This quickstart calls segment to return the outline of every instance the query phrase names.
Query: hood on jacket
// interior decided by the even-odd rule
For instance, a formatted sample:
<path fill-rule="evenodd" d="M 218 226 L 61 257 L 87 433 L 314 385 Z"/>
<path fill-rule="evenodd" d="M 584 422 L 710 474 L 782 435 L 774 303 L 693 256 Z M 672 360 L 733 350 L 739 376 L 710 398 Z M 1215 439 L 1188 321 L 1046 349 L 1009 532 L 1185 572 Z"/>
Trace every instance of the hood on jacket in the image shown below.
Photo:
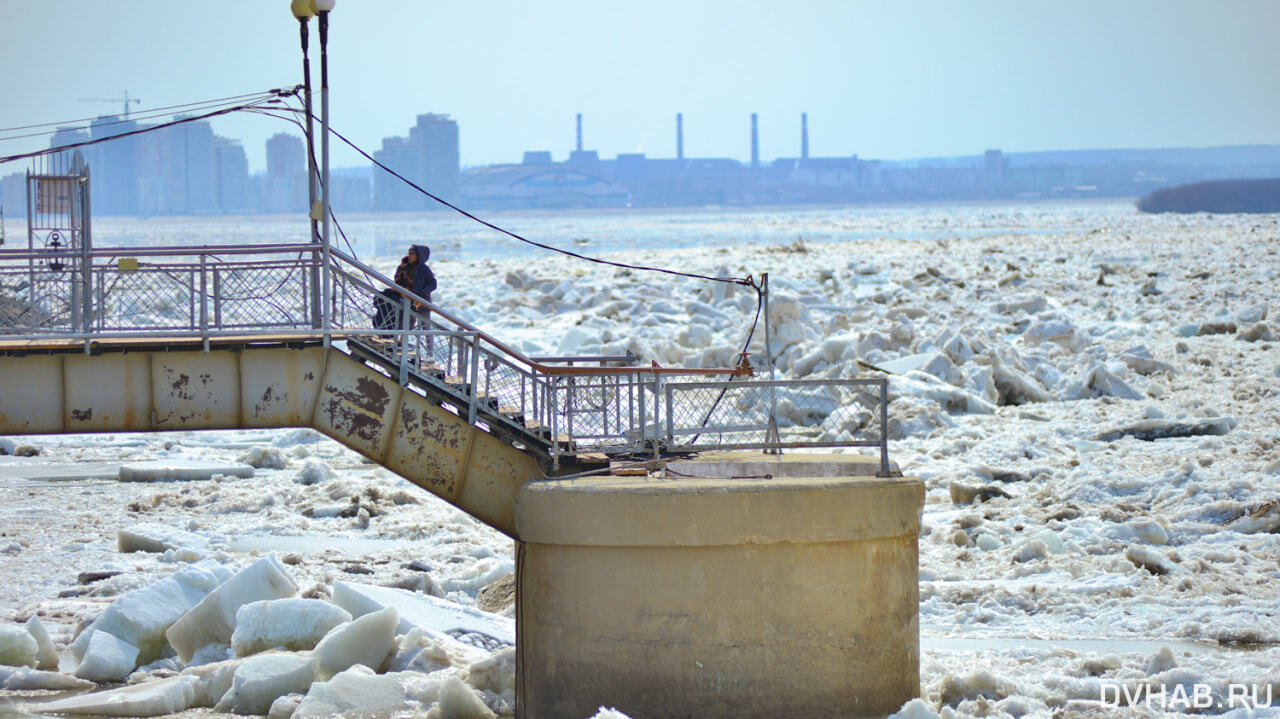
<path fill-rule="evenodd" d="M 413 271 L 413 278 L 412 291 L 429 300 L 437 284 L 433 273 L 427 264 L 430 256 L 430 248 L 425 245 L 412 245 L 414 250 L 418 256 L 419 261 Z"/>

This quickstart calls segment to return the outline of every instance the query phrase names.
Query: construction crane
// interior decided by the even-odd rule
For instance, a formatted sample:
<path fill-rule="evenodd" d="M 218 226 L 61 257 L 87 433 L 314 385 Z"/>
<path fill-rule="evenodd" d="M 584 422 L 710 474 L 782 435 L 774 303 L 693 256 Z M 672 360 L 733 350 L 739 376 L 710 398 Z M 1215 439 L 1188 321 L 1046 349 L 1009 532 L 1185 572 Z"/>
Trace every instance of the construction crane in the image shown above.
<path fill-rule="evenodd" d="M 139 104 L 140 100 L 136 98 L 130 98 L 128 91 L 126 89 L 123 93 L 123 98 L 81 98 L 77 101 L 96 102 L 107 102 L 118 103 L 123 102 L 123 119 L 127 120 L 129 116 L 129 104 Z"/>

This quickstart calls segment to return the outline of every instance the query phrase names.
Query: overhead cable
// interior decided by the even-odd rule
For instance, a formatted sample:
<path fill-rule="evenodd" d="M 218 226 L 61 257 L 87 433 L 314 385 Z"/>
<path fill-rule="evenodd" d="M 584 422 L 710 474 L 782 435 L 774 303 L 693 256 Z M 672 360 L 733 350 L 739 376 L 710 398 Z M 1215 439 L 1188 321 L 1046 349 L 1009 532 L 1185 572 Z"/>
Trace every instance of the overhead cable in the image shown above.
<path fill-rule="evenodd" d="M 278 92 L 276 89 L 197 102 L 153 108 L 132 114 L 152 114 L 160 111 L 173 110 L 203 106 L 237 102 Z M 41 123 L 5 128 L 0 128 L 0 133 L 45 127 L 50 127 L 72 125 L 85 122 L 90 122 L 99 118 L 100 116 L 56 122 Z"/>
<path fill-rule="evenodd" d="M 753 278 L 717 277 L 662 268 L 630 264 L 592 257 L 532 240 L 483 219 L 428 191 L 378 160 L 366 151 L 337 131 L 329 126 L 328 131 L 376 166 L 392 175 L 425 196 L 446 207 L 478 223 L 519 241 L 543 249 L 590 262 L 631 270 L 646 271 L 709 281 L 752 286 Z"/>
<path fill-rule="evenodd" d="M 142 128 L 106 137 L 96 138 L 41 150 L 0 157 L 0 164 L 64 152 L 109 141 L 117 140 L 132 136 L 161 130 L 178 125 L 207 119 L 240 111 L 253 109 L 282 103 L 282 98 L 295 94 L 300 90 L 296 88 L 273 90 L 263 98 L 253 102 L 240 104 L 173 120 L 169 122 Z"/>

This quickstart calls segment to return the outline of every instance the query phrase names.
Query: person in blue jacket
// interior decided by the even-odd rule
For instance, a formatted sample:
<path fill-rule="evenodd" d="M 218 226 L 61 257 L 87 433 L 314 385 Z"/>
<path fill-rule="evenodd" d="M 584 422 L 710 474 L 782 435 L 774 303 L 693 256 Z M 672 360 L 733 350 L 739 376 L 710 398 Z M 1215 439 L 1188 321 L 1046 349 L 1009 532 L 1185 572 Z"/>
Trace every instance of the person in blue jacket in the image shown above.
<path fill-rule="evenodd" d="M 411 279 L 411 283 L 405 286 L 416 294 L 431 301 L 431 295 L 437 286 L 436 278 L 427 263 L 430 256 L 430 248 L 424 245 L 412 245 L 407 255 L 402 261 L 402 266 L 406 266 L 407 274 Z"/>
<path fill-rule="evenodd" d="M 430 248 L 424 245 L 412 245 L 396 270 L 394 279 L 397 286 L 409 291 L 429 301 L 433 292 L 437 286 L 436 278 L 427 263 L 430 256 Z M 374 325 L 376 329 L 395 329 L 400 326 L 395 308 L 400 304 L 400 293 L 394 288 L 385 288 L 375 300 L 375 310 Z M 420 302 L 414 301 L 415 310 L 426 313 Z M 411 317 L 407 326 L 412 328 L 414 323 Z"/>

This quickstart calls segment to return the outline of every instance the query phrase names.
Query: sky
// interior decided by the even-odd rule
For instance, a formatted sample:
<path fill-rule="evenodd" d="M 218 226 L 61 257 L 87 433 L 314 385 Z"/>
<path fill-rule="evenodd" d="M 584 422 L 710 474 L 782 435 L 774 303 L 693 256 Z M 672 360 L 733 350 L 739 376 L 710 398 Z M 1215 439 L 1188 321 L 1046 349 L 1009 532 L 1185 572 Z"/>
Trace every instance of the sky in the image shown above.
<path fill-rule="evenodd" d="M 761 159 L 799 155 L 800 112 L 808 112 L 812 155 L 889 159 L 1062 149 L 1205 146 L 1280 142 L 1280 90 L 1272 75 L 1280 65 L 1280 3 L 1273 0 L 1031 0 L 1007 1 L 909 0 L 866 2 L 859 0 L 647 0 L 643 2 L 544 0 L 339 0 L 331 16 L 330 69 L 332 127 L 372 152 L 385 136 L 404 135 L 422 112 L 446 113 L 458 121 L 463 166 L 519 161 L 524 150 L 550 150 L 559 161 L 575 146 L 575 113 L 584 113 L 584 146 L 606 158 L 629 152 L 675 156 L 675 113 L 683 112 L 686 156 L 749 159 L 750 113 L 759 113 Z M 136 111 L 296 85 L 303 75 L 298 27 L 285 0 L 224 0 L 206 7 L 169 0 L 0 0 L 0 128 L 72 120 L 121 111 L 123 103 L 87 102 L 81 98 L 137 97 Z M 277 119 L 237 114 L 213 120 L 215 132 L 244 142 L 252 172 L 264 170 L 266 137 L 297 129 Z M 47 145 L 47 138 L 0 141 L 0 156 Z M 362 165 L 354 154 L 334 149 L 334 166 Z M 319 75 L 317 21 L 311 22 L 313 74 Z"/>

